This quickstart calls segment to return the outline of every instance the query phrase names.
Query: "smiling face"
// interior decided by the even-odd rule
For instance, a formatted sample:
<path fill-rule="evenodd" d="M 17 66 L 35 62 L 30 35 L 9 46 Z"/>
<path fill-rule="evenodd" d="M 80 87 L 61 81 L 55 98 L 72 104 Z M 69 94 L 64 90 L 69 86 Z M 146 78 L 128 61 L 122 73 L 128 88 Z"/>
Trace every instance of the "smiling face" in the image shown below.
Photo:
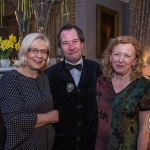
<path fill-rule="evenodd" d="M 61 36 L 60 34 L 61 40 L 61 49 L 63 53 L 63 54 L 68 61 L 73 64 L 75 64 L 80 60 L 82 53 L 83 47 L 83 43 L 80 42 L 78 35 L 75 29 L 70 29 L 72 30 L 66 30 L 62 31 Z"/>
<path fill-rule="evenodd" d="M 27 64 L 26 67 L 28 70 L 35 71 L 39 71 L 46 63 L 48 56 L 49 55 L 45 53 L 41 53 L 40 51 L 37 52 L 33 51 L 28 51 L 30 52 L 26 52 L 26 60 Z M 47 50 L 47 47 L 45 41 L 41 40 L 36 40 L 30 45 L 30 49 L 34 49 L 41 50 L 41 51 L 43 50 Z"/>
<path fill-rule="evenodd" d="M 129 44 L 119 44 L 113 48 L 112 53 L 110 56 L 110 61 L 112 64 L 112 66 L 114 70 L 114 75 L 130 75 L 131 68 L 136 64 L 136 54 L 134 46 L 132 44 L 128 43 Z"/>

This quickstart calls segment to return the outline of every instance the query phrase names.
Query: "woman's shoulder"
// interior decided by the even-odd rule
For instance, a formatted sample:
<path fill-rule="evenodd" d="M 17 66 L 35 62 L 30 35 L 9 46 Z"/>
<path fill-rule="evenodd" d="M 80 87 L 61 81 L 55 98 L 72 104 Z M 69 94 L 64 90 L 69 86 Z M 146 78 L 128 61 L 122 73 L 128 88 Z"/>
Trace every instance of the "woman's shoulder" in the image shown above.
<path fill-rule="evenodd" d="M 38 77 L 39 78 L 35 79 L 46 83 L 48 82 L 49 84 L 49 81 L 48 74 L 44 72 L 40 72 Z"/>
<path fill-rule="evenodd" d="M 100 75 L 97 80 L 99 82 L 106 81 L 107 82 L 111 82 L 109 81 L 108 81 L 106 77 L 104 75 Z"/>
<path fill-rule="evenodd" d="M 148 85 L 146 84 L 150 84 L 150 80 L 147 78 L 143 76 L 138 79 L 136 81 L 137 84 L 143 84 L 141 85 L 145 84 Z"/>
<path fill-rule="evenodd" d="M 108 79 L 104 76 L 102 75 L 100 75 L 97 80 L 97 86 L 100 87 L 111 87 L 111 81 L 107 80 Z"/>
<path fill-rule="evenodd" d="M 39 75 L 41 78 L 48 78 L 48 77 L 47 73 L 43 72 L 40 72 Z"/>
<path fill-rule="evenodd" d="M 137 92 L 142 94 L 144 92 L 142 91 L 149 90 L 150 90 L 150 81 L 146 78 L 143 76 L 134 81 L 132 85 L 134 86 L 130 86 L 133 88 L 132 92 L 133 90 L 137 91 Z"/>
<path fill-rule="evenodd" d="M 0 80 L 0 90 L 4 89 L 9 86 L 13 87 L 14 86 L 18 83 L 16 82 L 17 80 L 18 72 L 16 70 L 12 70 L 7 72 L 3 75 L 2 76 Z"/>
<path fill-rule="evenodd" d="M 3 74 L 1 78 L 1 80 L 6 79 L 10 79 L 15 77 L 18 76 L 18 72 L 16 70 L 12 70 L 10 71 L 9 71 Z"/>

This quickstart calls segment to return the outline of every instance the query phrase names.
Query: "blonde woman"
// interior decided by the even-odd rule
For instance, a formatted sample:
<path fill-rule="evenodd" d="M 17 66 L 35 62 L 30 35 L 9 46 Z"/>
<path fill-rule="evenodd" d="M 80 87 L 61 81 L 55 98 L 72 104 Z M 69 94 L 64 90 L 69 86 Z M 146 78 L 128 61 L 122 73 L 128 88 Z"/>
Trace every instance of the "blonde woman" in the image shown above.
<path fill-rule="evenodd" d="M 31 33 L 24 38 L 22 42 L 21 47 L 19 51 L 19 62 L 18 66 L 16 70 L 12 70 L 3 75 L 1 79 L 0 92 L 1 110 L 3 117 L 4 122 L 6 126 L 7 131 L 7 135 L 5 147 L 6 150 L 13 150 L 11 149 L 20 150 L 28 150 L 26 149 L 35 150 L 50 150 L 52 149 L 55 133 L 52 127 L 52 123 L 56 123 L 59 119 L 59 115 L 57 110 L 53 110 L 53 105 L 52 96 L 49 87 L 49 82 L 47 76 L 43 71 L 46 69 L 49 64 L 49 53 L 50 47 L 49 40 L 43 35 L 39 33 Z"/>

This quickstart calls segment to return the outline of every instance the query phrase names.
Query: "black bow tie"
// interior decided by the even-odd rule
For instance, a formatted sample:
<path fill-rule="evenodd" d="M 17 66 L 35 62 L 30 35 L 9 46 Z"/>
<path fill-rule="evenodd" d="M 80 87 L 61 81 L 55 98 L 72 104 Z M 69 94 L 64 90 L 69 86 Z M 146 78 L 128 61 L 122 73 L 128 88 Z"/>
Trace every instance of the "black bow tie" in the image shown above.
<path fill-rule="evenodd" d="M 66 69 L 70 71 L 71 69 L 75 69 L 74 68 L 79 70 L 80 72 L 82 69 L 82 65 L 81 64 L 73 65 L 72 65 L 68 63 L 65 64 Z"/>

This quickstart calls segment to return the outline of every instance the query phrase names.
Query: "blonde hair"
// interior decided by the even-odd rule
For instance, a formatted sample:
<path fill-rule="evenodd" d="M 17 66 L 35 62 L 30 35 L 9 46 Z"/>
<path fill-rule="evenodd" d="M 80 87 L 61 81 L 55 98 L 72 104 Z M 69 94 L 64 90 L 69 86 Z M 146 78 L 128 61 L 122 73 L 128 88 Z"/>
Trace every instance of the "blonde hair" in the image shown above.
<path fill-rule="evenodd" d="M 109 81 L 112 77 L 113 79 L 114 71 L 111 64 L 110 60 L 110 56 L 114 47 L 115 46 L 119 44 L 128 44 L 128 43 L 133 45 L 135 49 L 136 55 L 136 61 L 137 59 L 135 66 L 132 67 L 130 74 L 130 79 L 132 80 L 136 80 L 136 79 L 141 77 L 142 75 L 142 69 L 144 68 L 144 64 L 142 48 L 140 43 L 134 38 L 131 36 L 120 36 L 113 39 L 110 39 L 110 40 L 102 56 L 102 66 L 103 74 Z"/>
<path fill-rule="evenodd" d="M 41 33 L 30 33 L 32 34 L 28 34 L 23 40 L 21 44 L 21 45 L 18 55 L 19 61 L 17 65 L 18 68 L 20 66 L 25 67 L 26 65 L 26 54 L 28 50 L 32 44 L 33 42 L 37 42 L 38 43 L 40 39 L 40 41 L 44 41 L 46 43 L 47 49 L 49 52 L 50 54 L 50 43 L 47 37 Z M 47 60 L 46 64 L 39 70 L 41 71 L 45 70 L 49 65 L 49 54 Z"/>

